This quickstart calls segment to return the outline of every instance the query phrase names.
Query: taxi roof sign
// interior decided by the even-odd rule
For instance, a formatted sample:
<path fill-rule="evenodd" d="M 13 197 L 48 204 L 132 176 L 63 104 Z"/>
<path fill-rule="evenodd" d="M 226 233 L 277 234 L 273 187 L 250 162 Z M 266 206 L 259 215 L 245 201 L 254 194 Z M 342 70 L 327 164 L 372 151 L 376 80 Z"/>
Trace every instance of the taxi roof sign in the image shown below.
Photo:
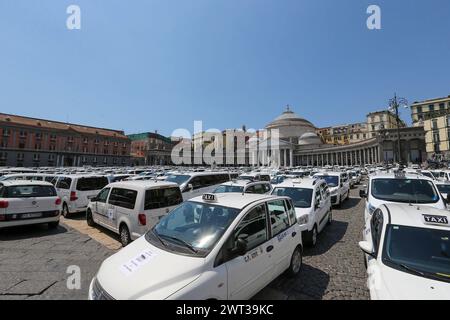
<path fill-rule="evenodd" d="M 217 195 L 212 193 L 206 193 L 202 195 L 202 199 L 205 201 L 212 202 L 217 202 L 218 200 Z"/>
<path fill-rule="evenodd" d="M 394 171 L 394 174 L 395 178 L 405 178 L 406 176 L 406 175 L 405 171 L 401 170 L 396 170 L 398 171 Z"/>
<path fill-rule="evenodd" d="M 449 223 L 447 218 L 446 216 L 430 215 L 425 214 L 421 215 L 423 216 L 425 224 L 429 224 L 438 225 L 443 226 L 441 225 L 449 226 Z"/>

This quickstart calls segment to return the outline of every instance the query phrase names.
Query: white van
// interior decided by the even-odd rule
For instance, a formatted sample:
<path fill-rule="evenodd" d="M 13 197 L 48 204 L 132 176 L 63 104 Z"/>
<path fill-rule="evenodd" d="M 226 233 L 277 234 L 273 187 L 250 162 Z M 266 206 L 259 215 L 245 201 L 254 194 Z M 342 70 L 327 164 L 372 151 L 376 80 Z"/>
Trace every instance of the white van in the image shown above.
<path fill-rule="evenodd" d="M 10 181 L 4 181 L 0 182 L 0 229 L 2 228 L 22 225 L 39 224 L 48 223 L 49 228 L 57 228 L 59 221 L 61 206 L 61 199 L 58 197 L 54 186 L 48 182 L 26 181 L 12 180 Z"/>
<path fill-rule="evenodd" d="M 97 195 L 109 182 L 108 178 L 106 176 L 96 175 L 61 175 L 56 183 L 56 189 L 62 201 L 62 214 L 66 217 L 73 213 L 85 212 L 88 206 L 89 201 Z"/>
<path fill-rule="evenodd" d="M 142 235 L 151 228 L 174 207 L 178 205 L 183 201 L 180 189 L 176 183 L 157 181 L 125 181 L 109 184 L 94 198 L 90 202 L 86 213 L 87 225 L 92 226 L 98 224 L 119 234 L 123 246 L 125 246 Z"/>

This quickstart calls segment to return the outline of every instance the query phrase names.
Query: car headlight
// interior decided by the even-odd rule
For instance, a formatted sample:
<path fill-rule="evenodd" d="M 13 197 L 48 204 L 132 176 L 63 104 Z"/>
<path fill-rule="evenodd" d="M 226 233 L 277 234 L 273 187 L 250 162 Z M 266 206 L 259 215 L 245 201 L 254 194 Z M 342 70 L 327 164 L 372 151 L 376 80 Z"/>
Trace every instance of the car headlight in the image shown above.
<path fill-rule="evenodd" d="M 368 204 L 368 210 L 371 215 L 373 214 L 376 209 L 377 208 L 369 203 Z"/>
<path fill-rule="evenodd" d="M 309 215 L 304 215 L 300 217 L 296 220 L 298 220 L 298 224 L 301 225 L 307 224 L 309 219 L 308 216 Z"/>

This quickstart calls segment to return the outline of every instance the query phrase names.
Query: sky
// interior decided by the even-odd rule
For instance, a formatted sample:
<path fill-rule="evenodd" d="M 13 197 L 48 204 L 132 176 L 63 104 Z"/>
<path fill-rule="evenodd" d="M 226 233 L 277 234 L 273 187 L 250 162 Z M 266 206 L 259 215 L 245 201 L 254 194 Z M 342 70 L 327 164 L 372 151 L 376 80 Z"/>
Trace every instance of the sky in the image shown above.
<path fill-rule="evenodd" d="M 365 121 L 367 112 L 385 109 L 394 92 L 411 102 L 450 95 L 450 1 L 446 0 L 370 0 L 69 0 L 0 0 L 0 112 L 9 113 L 122 130 L 129 134 L 155 130 L 169 136 L 176 128 L 185 128 L 193 133 L 194 120 L 203 120 L 203 128 L 262 128 L 284 110 L 287 103 L 297 113 L 319 127 Z M 373 3 L 381 8 L 381 30 L 369 30 L 366 25 L 367 9 Z M 81 30 L 68 30 L 66 9 L 73 3 L 81 8 Z M 402 109 L 401 117 L 410 123 L 409 109 Z"/>

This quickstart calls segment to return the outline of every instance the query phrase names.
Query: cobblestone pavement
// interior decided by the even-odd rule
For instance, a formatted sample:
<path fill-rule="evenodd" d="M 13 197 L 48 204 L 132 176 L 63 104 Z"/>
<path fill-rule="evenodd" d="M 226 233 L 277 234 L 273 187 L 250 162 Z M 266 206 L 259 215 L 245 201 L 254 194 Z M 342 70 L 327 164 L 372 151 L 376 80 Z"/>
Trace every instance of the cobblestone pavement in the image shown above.
<path fill-rule="evenodd" d="M 313 300 L 322 299 L 326 300 L 335 299 L 344 300 L 355 299 L 368 299 L 369 295 L 366 284 L 367 278 L 361 251 L 358 246 L 358 242 L 362 240 L 364 202 L 358 196 L 358 187 L 352 190 L 350 199 L 345 202 L 341 208 L 333 208 L 333 224 L 326 227 L 318 237 L 316 248 L 305 248 L 302 270 L 298 277 L 291 279 L 281 275 L 253 298 L 257 299 L 302 299 Z"/>
<path fill-rule="evenodd" d="M 102 261 L 113 253 L 112 251 L 90 237 L 61 224 L 56 230 L 49 230 L 46 225 L 13 228 L 0 231 L 0 300 L 7 299 L 86 299 L 90 281 L 97 271 Z M 67 281 L 70 275 L 67 268 L 72 265 L 79 266 L 81 271 L 81 288 L 77 290 L 68 290 Z"/>
<path fill-rule="evenodd" d="M 90 281 L 97 271 L 102 261 L 120 248 L 117 236 L 105 229 L 99 227 L 91 228 L 86 226 L 83 214 L 66 219 L 62 218 L 58 230 L 50 230 L 45 226 L 29 226 L 4 230 L 0 230 L 0 300 L 7 299 L 86 299 Z M 317 247 L 304 251 L 303 269 L 297 278 L 292 279 L 282 276 L 275 280 L 267 287 L 255 296 L 255 299 L 368 299 L 366 287 L 366 274 L 361 253 L 358 246 L 362 234 L 363 220 L 363 203 L 357 196 L 358 189 L 354 189 L 350 199 L 344 203 L 342 207 L 333 210 L 333 224 L 327 227 L 318 237 Z M 68 276 L 67 268 L 73 264 L 81 268 L 81 288 L 77 290 L 68 290 L 67 285 Z"/>

